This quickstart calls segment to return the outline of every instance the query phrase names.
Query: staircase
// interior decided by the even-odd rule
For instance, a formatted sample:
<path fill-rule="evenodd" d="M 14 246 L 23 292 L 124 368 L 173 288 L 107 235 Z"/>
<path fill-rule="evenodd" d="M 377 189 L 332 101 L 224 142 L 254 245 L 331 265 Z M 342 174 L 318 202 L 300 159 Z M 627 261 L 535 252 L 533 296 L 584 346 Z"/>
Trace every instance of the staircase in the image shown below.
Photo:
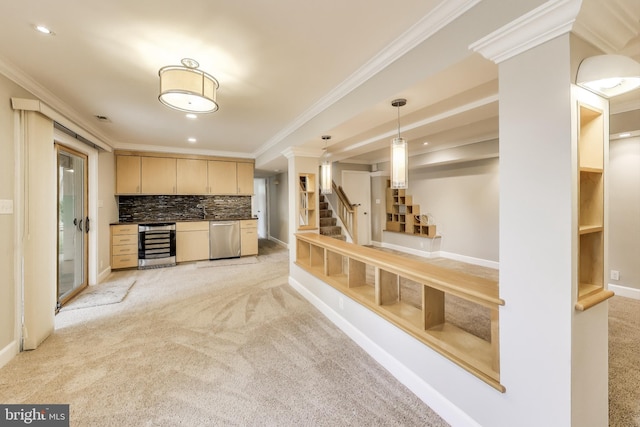
<path fill-rule="evenodd" d="M 341 226 L 337 225 L 337 218 L 333 216 L 333 211 L 329 207 L 324 195 L 320 195 L 319 206 L 320 234 L 341 240 L 346 240 L 346 236 L 343 235 Z"/>

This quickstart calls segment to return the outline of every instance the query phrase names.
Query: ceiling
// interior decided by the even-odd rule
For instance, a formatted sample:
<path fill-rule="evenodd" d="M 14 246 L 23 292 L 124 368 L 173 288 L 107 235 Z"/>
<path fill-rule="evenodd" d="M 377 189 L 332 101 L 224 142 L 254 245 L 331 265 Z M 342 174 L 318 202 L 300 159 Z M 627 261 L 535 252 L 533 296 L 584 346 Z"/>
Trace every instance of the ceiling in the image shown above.
<path fill-rule="evenodd" d="M 192 0 L 178 3 L 143 0 L 75 0 L 24 0 L 0 5 L 0 70 L 77 125 L 114 148 L 193 153 L 255 158 L 258 175 L 265 176 L 287 168 L 282 152 L 288 145 L 317 150 L 325 146 L 321 135 L 331 135 L 329 151 L 335 160 L 371 164 L 387 160 L 389 139 L 398 132 L 397 111 L 389 104 L 397 97 L 407 98 L 407 105 L 400 110 L 401 135 L 409 140 L 411 155 L 452 146 L 494 139 L 498 136 L 497 65 L 468 50 L 469 44 L 542 4 L 543 0 L 525 0 L 505 3 L 498 0 L 403 0 L 402 5 L 384 0 L 325 0 L 321 2 L 286 0 L 240 2 L 228 0 Z M 573 32 L 608 53 L 623 53 L 640 60 L 640 3 L 635 0 L 585 0 Z M 215 76 L 220 83 L 218 94 L 220 111 L 190 119 L 158 102 L 158 68 L 179 63 L 185 57 L 197 59 L 201 69 Z M 35 25 L 47 25 L 55 34 L 49 37 L 35 31 Z M 638 90 L 618 102 L 623 103 L 640 99 Z M 186 142 L 189 137 L 197 138 L 197 143 Z"/>

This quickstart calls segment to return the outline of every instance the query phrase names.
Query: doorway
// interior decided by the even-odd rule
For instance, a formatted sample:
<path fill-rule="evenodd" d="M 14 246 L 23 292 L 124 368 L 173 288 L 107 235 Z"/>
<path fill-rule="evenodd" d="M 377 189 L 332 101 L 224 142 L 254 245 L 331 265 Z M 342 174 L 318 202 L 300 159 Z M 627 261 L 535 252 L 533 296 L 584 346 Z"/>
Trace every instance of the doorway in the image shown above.
<path fill-rule="evenodd" d="M 371 190 L 370 173 L 363 171 L 356 171 L 342 170 L 342 186 L 350 202 L 358 207 L 357 219 L 358 223 L 357 242 L 360 245 L 371 245 Z"/>
<path fill-rule="evenodd" d="M 57 199 L 58 203 L 57 222 L 57 246 L 58 250 L 57 277 L 57 309 L 61 307 L 88 285 L 88 235 L 90 227 L 88 209 L 88 160 L 87 156 L 63 145 L 56 144 L 57 170 Z"/>
<path fill-rule="evenodd" d="M 258 237 L 261 239 L 267 238 L 268 233 L 267 224 L 267 193 L 266 195 L 267 188 L 266 184 L 267 180 L 263 178 L 254 178 L 254 196 L 252 199 L 252 216 L 257 217 L 258 219 Z"/>

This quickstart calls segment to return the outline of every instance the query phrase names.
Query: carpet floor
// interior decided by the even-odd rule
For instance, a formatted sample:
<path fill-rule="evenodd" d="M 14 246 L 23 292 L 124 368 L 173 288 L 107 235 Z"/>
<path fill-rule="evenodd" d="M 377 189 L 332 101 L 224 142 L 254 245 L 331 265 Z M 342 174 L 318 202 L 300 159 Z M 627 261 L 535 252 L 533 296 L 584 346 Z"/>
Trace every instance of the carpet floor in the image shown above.
<path fill-rule="evenodd" d="M 69 403 L 71 426 L 290 426 L 297 425 L 332 426 L 447 426 L 434 412 L 379 365 L 288 285 L 288 252 L 263 243 L 257 263 L 219 268 L 198 268 L 195 263 L 168 268 L 125 272 L 135 283 L 122 303 L 61 312 L 56 317 L 56 331 L 37 350 L 21 353 L 0 370 L 0 403 Z"/>

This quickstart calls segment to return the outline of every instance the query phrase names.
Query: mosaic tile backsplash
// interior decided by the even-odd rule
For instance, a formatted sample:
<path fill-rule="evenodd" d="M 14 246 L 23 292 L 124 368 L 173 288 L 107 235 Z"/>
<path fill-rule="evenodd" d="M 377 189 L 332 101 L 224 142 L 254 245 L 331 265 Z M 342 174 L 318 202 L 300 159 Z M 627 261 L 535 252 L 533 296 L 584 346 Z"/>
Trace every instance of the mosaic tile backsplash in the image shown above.
<path fill-rule="evenodd" d="M 124 223 L 130 223 L 174 221 L 209 220 L 242 219 L 251 218 L 251 196 L 194 196 L 161 195 L 157 196 L 118 196 L 119 222 Z"/>

